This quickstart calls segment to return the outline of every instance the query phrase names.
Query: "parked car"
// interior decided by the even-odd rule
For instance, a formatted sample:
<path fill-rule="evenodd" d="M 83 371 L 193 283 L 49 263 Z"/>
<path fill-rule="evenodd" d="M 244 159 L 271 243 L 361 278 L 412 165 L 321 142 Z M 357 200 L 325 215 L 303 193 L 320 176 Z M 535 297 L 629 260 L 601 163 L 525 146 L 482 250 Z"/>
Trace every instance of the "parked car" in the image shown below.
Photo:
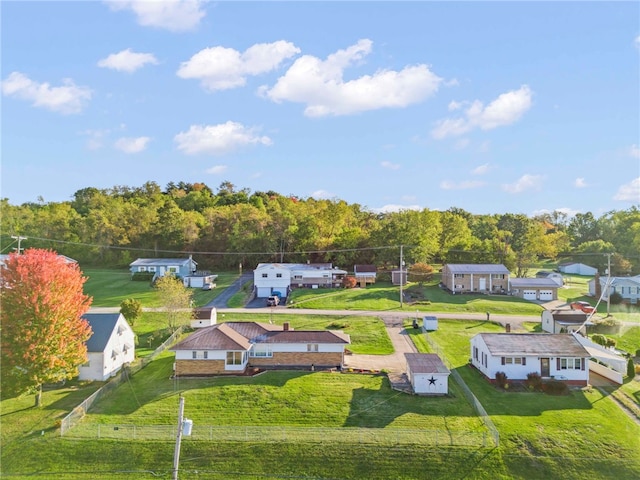
<path fill-rule="evenodd" d="M 274 295 L 267 297 L 267 306 L 277 306 L 279 303 L 279 297 L 275 295 Z"/>
<path fill-rule="evenodd" d="M 589 314 L 595 311 L 595 307 L 591 306 L 588 302 L 584 301 L 575 301 L 571 303 L 570 304 L 570 308 L 573 310 L 579 310 L 587 314 Z"/>
<path fill-rule="evenodd" d="M 214 288 L 216 288 L 216 284 L 214 283 L 205 283 L 202 288 L 202 290 L 211 290 Z"/>

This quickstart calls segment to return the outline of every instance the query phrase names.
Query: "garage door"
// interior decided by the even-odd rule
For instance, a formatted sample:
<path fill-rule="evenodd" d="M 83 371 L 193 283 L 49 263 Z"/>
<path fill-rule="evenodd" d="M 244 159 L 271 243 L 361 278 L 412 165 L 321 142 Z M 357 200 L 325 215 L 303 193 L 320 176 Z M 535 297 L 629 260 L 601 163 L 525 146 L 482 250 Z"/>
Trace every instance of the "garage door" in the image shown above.
<path fill-rule="evenodd" d="M 551 290 L 540 290 L 540 300 L 553 300 L 553 291 Z"/>
<path fill-rule="evenodd" d="M 523 290 L 523 298 L 529 300 L 535 300 L 536 298 L 536 291 L 534 290 Z"/>
<path fill-rule="evenodd" d="M 271 295 L 271 287 L 258 287 L 257 292 L 257 297 L 261 298 L 265 298 Z"/>

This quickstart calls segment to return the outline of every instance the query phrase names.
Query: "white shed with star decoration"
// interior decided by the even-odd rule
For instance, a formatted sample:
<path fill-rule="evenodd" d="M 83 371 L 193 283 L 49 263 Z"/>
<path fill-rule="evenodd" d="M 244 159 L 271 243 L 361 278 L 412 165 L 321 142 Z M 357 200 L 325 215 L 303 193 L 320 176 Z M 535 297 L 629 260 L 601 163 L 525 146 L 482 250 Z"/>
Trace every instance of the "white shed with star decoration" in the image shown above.
<path fill-rule="evenodd" d="M 448 378 L 450 374 L 450 370 L 445 365 L 437 354 L 411 353 L 405 353 L 405 357 L 407 362 L 407 374 L 413 389 L 416 394 L 436 395 L 444 395 L 448 394 Z"/>

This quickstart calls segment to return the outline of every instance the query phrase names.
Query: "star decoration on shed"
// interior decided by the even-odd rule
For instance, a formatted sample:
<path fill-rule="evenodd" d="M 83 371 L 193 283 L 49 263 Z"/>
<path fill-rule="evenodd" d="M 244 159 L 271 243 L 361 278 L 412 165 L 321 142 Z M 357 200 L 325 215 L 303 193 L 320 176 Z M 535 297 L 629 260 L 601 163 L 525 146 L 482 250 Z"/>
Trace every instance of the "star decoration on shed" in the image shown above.
<path fill-rule="evenodd" d="M 432 377 L 429 379 L 428 380 L 430 385 L 435 385 L 436 381 L 436 380 L 433 376 L 432 374 Z"/>

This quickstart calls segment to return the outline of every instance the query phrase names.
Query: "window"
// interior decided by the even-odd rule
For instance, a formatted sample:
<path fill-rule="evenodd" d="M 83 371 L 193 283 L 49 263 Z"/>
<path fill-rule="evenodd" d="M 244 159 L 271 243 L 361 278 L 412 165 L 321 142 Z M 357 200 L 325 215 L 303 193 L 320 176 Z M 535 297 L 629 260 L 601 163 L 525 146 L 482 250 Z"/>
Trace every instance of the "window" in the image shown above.
<path fill-rule="evenodd" d="M 272 349 L 270 345 L 254 345 L 253 349 L 249 352 L 251 357 L 265 358 L 269 358 L 273 357 Z"/>
<path fill-rule="evenodd" d="M 81 367 L 87 367 L 87 368 L 91 366 L 91 364 L 89 360 L 88 361 L 81 365 Z"/>
<path fill-rule="evenodd" d="M 502 365 L 526 365 L 526 358 L 524 357 L 502 357 L 501 361 Z"/>
<path fill-rule="evenodd" d="M 208 359 L 208 351 L 192 351 L 192 358 L 195 359 Z"/>
<path fill-rule="evenodd" d="M 561 358 L 560 361 L 560 369 L 563 370 L 571 369 L 580 370 L 581 368 L 581 359 L 579 358 Z"/>
<path fill-rule="evenodd" d="M 226 365 L 241 365 L 243 361 L 243 353 L 245 352 L 237 351 L 228 351 L 226 357 Z"/>
<path fill-rule="evenodd" d="M 171 273 L 177 273 L 178 270 L 177 267 L 169 267 L 168 270 Z"/>
<path fill-rule="evenodd" d="M 464 278 L 465 275 L 463 274 L 454 274 L 454 278 Z"/>
<path fill-rule="evenodd" d="M 140 272 L 144 272 L 146 271 L 146 267 L 142 266 L 140 266 L 138 271 Z"/>
<path fill-rule="evenodd" d="M 497 279 L 503 279 L 505 278 L 505 274 L 492 274 L 492 278 Z"/>
<path fill-rule="evenodd" d="M 474 346 L 473 349 L 473 353 L 474 359 L 478 360 L 478 348 Z"/>
<path fill-rule="evenodd" d="M 276 278 L 282 278 L 282 273 L 277 273 L 276 276 Z"/>
<path fill-rule="evenodd" d="M 156 267 L 151 266 L 151 267 L 148 268 L 149 272 L 154 272 L 156 271 Z"/>
<path fill-rule="evenodd" d="M 301 278 L 302 280 L 302 275 L 294 275 L 294 279 L 300 280 Z"/>
<path fill-rule="evenodd" d="M 307 344 L 307 351 L 310 352 L 317 352 L 319 351 L 318 344 Z"/>
<path fill-rule="evenodd" d="M 262 278 L 268 278 L 268 274 L 267 273 L 263 273 L 262 276 Z"/>

